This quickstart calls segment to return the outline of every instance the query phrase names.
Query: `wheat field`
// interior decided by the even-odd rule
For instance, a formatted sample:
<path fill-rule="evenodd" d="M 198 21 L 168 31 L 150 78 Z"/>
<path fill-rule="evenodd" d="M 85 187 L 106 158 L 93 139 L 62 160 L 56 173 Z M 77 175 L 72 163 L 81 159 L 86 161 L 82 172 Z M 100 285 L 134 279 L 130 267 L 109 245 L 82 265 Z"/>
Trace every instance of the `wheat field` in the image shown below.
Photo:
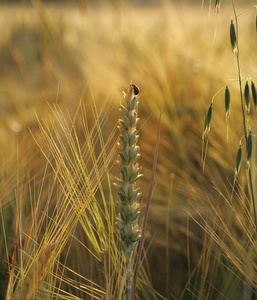
<path fill-rule="evenodd" d="M 221 2 L 220 13 L 215 13 L 213 3 L 199 1 L 193 4 L 176 1 L 144 2 L 106 1 L 90 2 L 84 7 L 75 3 L 55 4 L 34 0 L 27 4 L 0 4 L 0 165 L 0 257 L 0 299 L 123 299 L 124 273 L 122 262 L 117 260 L 122 250 L 117 246 L 116 215 L 117 189 L 112 185 L 119 173 L 117 144 L 119 135 L 118 124 L 120 104 L 124 101 L 122 93 L 133 83 L 139 87 L 138 124 L 140 155 L 139 160 L 142 176 L 137 184 L 141 188 L 139 226 L 146 212 L 158 131 L 158 121 L 161 113 L 159 153 L 141 263 L 137 283 L 137 299 L 252 299 L 257 293 L 255 226 L 250 202 L 246 174 L 247 164 L 244 159 L 231 197 L 237 150 L 243 131 L 236 60 L 231 50 L 229 28 L 234 12 L 230 1 Z M 235 1 L 239 27 L 238 38 L 242 77 L 257 82 L 257 69 L 256 10 L 254 1 Z M 208 140 L 208 149 L 203 173 L 202 142 L 205 114 L 214 96 L 212 122 Z M 255 195 L 256 113 L 253 107 L 249 119 L 253 135 L 252 164 L 253 187 Z M 224 98 L 226 84 L 231 92 L 231 109 L 228 125 L 226 121 Z"/>

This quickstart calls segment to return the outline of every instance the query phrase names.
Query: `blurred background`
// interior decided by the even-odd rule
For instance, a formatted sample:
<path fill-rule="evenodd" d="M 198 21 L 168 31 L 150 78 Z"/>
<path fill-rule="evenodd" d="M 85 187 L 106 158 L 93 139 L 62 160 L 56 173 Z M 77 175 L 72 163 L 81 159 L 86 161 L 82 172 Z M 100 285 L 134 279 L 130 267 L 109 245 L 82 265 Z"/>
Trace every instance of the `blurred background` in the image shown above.
<path fill-rule="evenodd" d="M 207 216 L 209 204 L 222 205 L 222 197 L 230 194 L 233 179 L 236 153 L 240 139 L 243 135 L 238 90 L 236 65 L 231 49 L 229 35 L 230 22 L 233 11 L 230 1 L 222 1 L 219 14 L 214 11 L 214 1 L 123 0 L 103 1 L 72 0 L 68 1 L 10 0 L 0 2 L 0 117 L 1 209 L 5 217 L 5 228 L 10 252 L 13 242 L 12 234 L 15 211 L 15 191 L 18 180 L 25 183 L 29 173 L 38 182 L 45 164 L 44 158 L 30 134 L 40 135 L 37 119 L 49 115 L 49 106 L 56 104 L 74 115 L 81 100 L 89 111 L 94 99 L 99 112 L 106 102 L 111 108 L 102 134 L 107 138 L 119 119 L 119 105 L 122 100 L 122 93 L 133 83 L 140 87 L 139 126 L 142 172 L 144 176 L 140 183 L 142 194 L 141 200 L 143 213 L 149 186 L 159 115 L 162 110 L 161 137 L 155 188 L 150 210 L 146 243 L 149 275 L 154 288 L 168 299 L 179 298 L 199 263 L 206 241 L 206 234 L 191 217 L 198 218 L 196 211 Z M 242 75 L 250 75 L 253 81 L 257 81 L 255 11 L 251 10 L 239 17 L 240 30 L 239 35 Z M 202 135 L 205 115 L 213 96 L 219 91 L 214 100 L 212 122 L 204 175 L 202 159 Z M 231 111 L 228 142 L 224 103 L 224 88 L 227 83 L 231 89 Z M 238 11 L 245 11 L 254 1 L 235 1 Z M 221 266 L 220 276 L 214 284 L 218 289 L 222 289 L 222 278 L 226 277 L 226 268 Z M 1 272 L 1 291 L 6 285 L 5 275 Z M 5 249 L 1 243 L 1 258 L 5 257 Z M 88 121 L 94 124 L 94 119 L 89 112 Z M 117 171 L 115 166 L 112 170 L 114 176 Z M 5 266 L 1 259 L 0 268 Z"/>

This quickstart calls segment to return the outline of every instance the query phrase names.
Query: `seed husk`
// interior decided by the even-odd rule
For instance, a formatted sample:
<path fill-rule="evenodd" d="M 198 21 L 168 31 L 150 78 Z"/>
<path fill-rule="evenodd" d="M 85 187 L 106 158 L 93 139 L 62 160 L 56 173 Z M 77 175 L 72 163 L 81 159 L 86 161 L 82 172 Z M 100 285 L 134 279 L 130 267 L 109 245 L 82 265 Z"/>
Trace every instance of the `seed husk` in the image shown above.
<path fill-rule="evenodd" d="M 242 151 L 241 142 L 237 151 L 236 160 L 235 172 L 235 176 L 237 176 L 240 171 L 242 158 Z"/>
<path fill-rule="evenodd" d="M 250 111 L 250 91 L 248 81 L 247 81 L 245 85 L 244 95 L 245 97 L 246 113 L 248 113 L 249 115 Z"/>
<path fill-rule="evenodd" d="M 252 80 L 251 85 L 252 95 L 255 107 L 256 110 L 257 108 L 257 93 L 255 85 Z"/>
<path fill-rule="evenodd" d="M 212 102 L 211 105 L 210 105 L 206 114 L 204 126 L 204 135 L 205 133 L 208 134 L 210 130 L 210 129 L 212 114 Z"/>
<path fill-rule="evenodd" d="M 237 40 L 235 27 L 232 19 L 231 18 L 230 31 L 230 42 L 231 40 L 232 51 L 235 52 L 237 51 Z"/>
<path fill-rule="evenodd" d="M 249 164 L 251 159 L 252 153 L 252 138 L 251 131 L 250 129 L 247 137 L 246 149 L 247 159 L 247 163 Z"/>
<path fill-rule="evenodd" d="M 228 86 L 226 86 L 225 93 L 225 108 L 226 116 L 229 116 L 230 112 L 230 92 Z"/>

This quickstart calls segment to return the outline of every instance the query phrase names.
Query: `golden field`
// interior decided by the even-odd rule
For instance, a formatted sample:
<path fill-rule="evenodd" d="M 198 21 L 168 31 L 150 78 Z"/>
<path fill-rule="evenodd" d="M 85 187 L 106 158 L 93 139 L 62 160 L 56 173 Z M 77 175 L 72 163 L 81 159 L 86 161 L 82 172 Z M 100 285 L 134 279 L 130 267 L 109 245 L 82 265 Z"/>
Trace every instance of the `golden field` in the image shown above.
<path fill-rule="evenodd" d="M 144 215 L 152 171 L 159 117 L 162 111 L 158 162 L 145 239 L 144 258 L 138 282 L 138 299 L 240 299 L 247 294 L 247 286 L 254 295 L 257 287 L 254 224 L 245 175 L 246 163 L 243 159 L 234 197 L 230 198 L 234 176 L 236 154 L 243 130 L 236 60 L 231 50 L 229 28 L 233 11 L 231 3 L 221 3 L 220 14 L 214 13 L 214 3 L 209 8 L 209 2 L 192 5 L 167 2 L 149 5 L 116 1 L 116 6 L 104 2 L 90 3 L 85 8 L 75 5 L 54 6 L 34 0 L 29 6 L 2 5 L 0 12 L 0 104 L 0 157 L 1 169 L 0 196 L 1 226 L 0 299 L 23 299 L 29 292 L 28 277 L 36 284 L 36 299 L 119 299 L 115 280 L 120 281 L 119 275 L 112 276 L 112 271 L 117 269 L 115 262 L 116 249 L 107 245 L 116 237 L 109 237 L 115 226 L 115 209 L 113 205 L 117 199 L 116 191 L 111 184 L 119 173 L 116 163 L 118 156 L 117 148 L 119 107 L 123 100 L 122 91 L 126 91 L 132 82 L 140 88 L 139 109 L 139 143 L 141 155 L 139 160 L 143 176 L 138 183 L 142 192 L 140 224 Z M 248 79 L 257 82 L 257 44 L 255 23 L 256 9 L 249 9 L 252 2 L 235 2 L 239 27 L 240 65 L 243 83 Z M 204 174 L 202 158 L 202 139 L 205 115 L 214 95 L 212 120 Z M 253 134 L 252 174 L 254 182 L 256 147 L 256 114 L 253 105 L 249 121 Z M 224 93 L 226 84 L 231 90 L 231 109 L 228 140 L 224 104 Z M 32 272 L 34 264 L 38 266 L 45 255 L 42 274 Z"/>

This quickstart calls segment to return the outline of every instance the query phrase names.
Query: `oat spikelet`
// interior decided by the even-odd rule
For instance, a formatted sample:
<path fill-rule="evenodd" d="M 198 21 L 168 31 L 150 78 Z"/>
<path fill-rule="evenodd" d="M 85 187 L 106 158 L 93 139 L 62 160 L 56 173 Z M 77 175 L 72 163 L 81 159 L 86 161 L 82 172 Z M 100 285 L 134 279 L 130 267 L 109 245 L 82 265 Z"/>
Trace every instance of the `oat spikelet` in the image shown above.
<path fill-rule="evenodd" d="M 251 130 L 249 127 L 249 131 L 247 136 L 246 149 L 247 161 L 248 167 L 249 169 L 250 165 L 252 154 L 252 137 Z"/>
<path fill-rule="evenodd" d="M 212 103 L 211 103 L 208 109 L 205 117 L 204 128 L 203 134 L 202 137 L 203 141 L 206 138 L 208 138 L 208 133 L 209 135 L 211 125 L 212 113 Z"/>
<path fill-rule="evenodd" d="M 230 29 L 230 40 L 232 49 L 232 53 L 233 52 L 235 56 L 238 56 L 238 52 L 237 37 L 235 26 L 233 21 L 231 18 Z"/>
<path fill-rule="evenodd" d="M 220 11 L 221 0 L 216 0 L 215 3 L 215 13 L 219 13 Z"/>
<path fill-rule="evenodd" d="M 229 124 L 230 108 L 230 92 L 228 86 L 226 86 L 225 93 L 225 110 L 226 116 L 227 132 L 227 140 L 228 142 L 229 129 L 228 122 Z"/>
<path fill-rule="evenodd" d="M 248 80 L 245 85 L 244 94 L 245 102 L 246 114 L 250 114 L 250 90 Z"/>
<path fill-rule="evenodd" d="M 252 80 L 251 85 L 252 95 L 254 103 L 255 108 L 257 111 L 257 93 L 255 85 Z"/>
<path fill-rule="evenodd" d="M 242 153 L 241 140 L 237 151 L 236 160 L 235 172 L 235 176 L 237 176 L 239 174 L 241 166 L 242 158 Z"/>

